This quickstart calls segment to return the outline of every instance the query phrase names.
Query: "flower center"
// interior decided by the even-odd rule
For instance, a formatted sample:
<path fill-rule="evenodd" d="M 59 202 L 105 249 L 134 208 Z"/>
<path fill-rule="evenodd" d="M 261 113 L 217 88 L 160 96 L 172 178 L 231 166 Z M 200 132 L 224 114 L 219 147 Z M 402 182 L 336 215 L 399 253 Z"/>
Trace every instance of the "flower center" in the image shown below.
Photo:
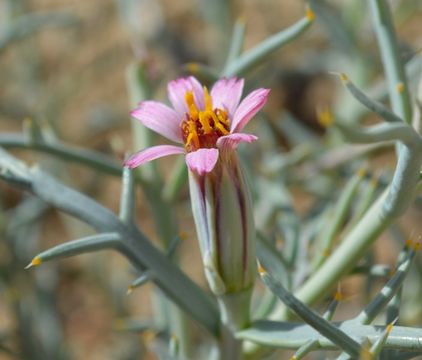
<path fill-rule="evenodd" d="M 206 87 L 204 87 L 205 110 L 200 110 L 195 106 L 193 91 L 187 91 L 185 94 L 185 100 L 188 107 L 188 113 L 186 113 L 186 117 L 181 124 L 182 136 L 185 146 L 187 152 L 195 151 L 201 148 L 212 148 L 216 147 L 216 142 L 219 137 L 229 134 L 230 127 L 227 112 L 219 108 L 213 109 L 211 96 L 210 96 Z"/>

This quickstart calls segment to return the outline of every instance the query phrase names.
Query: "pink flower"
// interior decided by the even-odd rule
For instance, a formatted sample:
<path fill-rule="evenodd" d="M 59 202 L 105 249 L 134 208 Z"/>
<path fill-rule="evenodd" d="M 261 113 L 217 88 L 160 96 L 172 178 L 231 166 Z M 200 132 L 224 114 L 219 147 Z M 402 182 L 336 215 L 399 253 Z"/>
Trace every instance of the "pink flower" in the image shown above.
<path fill-rule="evenodd" d="M 255 90 L 240 102 L 244 83 L 243 79 L 221 79 L 216 82 L 209 93 L 207 88 L 201 85 L 195 77 L 190 76 L 172 81 L 168 84 L 168 97 L 172 105 L 173 109 L 162 103 L 150 100 L 141 102 L 138 108 L 131 112 L 131 115 L 138 119 L 145 126 L 171 140 L 184 146 L 166 145 L 154 146 L 140 151 L 132 155 L 125 163 L 127 167 L 134 168 L 152 160 L 162 157 L 175 154 L 186 154 L 186 163 L 190 170 L 200 175 L 211 172 L 214 168 L 220 156 L 229 151 L 236 148 L 240 142 L 250 143 L 258 138 L 253 135 L 241 132 L 254 115 L 265 105 L 270 90 L 262 88 Z"/>

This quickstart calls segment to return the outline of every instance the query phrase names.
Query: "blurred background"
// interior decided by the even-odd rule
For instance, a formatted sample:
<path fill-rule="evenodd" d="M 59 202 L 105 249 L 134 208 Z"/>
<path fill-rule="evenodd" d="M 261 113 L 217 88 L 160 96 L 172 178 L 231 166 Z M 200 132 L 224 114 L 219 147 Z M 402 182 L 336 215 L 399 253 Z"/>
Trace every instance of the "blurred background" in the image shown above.
<path fill-rule="evenodd" d="M 133 105 L 128 87 L 128 66 L 142 63 L 149 85 L 148 95 L 162 101 L 166 100 L 166 85 L 168 81 L 195 70 L 191 63 L 204 64 L 218 72 L 224 64 L 234 23 L 239 18 L 246 24 L 245 49 L 251 48 L 270 35 L 292 24 L 304 15 L 305 2 L 294 0 L 196 1 L 142 0 L 0 0 L 0 145 L 8 146 L 20 158 L 31 164 L 37 163 L 65 183 L 86 193 L 114 211 L 118 211 L 120 195 L 120 178 L 85 166 L 32 150 L 8 140 L 41 129 L 43 137 L 99 151 L 121 164 L 126 153 L 135 150 L 129 113 Z M 29 271 L 22 270 L 38 252 L 54 245 L 93 233 L 86 225 L 54 210 L 35 198 L 0 182 L 0 359 L 155 359 L 157 355 L 147 349 L 152 336 L 144 322 L 153 309 L 150 284 L 126 297 L 126 290 L 136 274 L 124 258 L 111 252 L 100 252 L 50 263 Z M 376 121 L 345 96 L 338 82 L 328 71 L 342 71 L 348 73 L 355 83 L 382 98 L 383 73 L 368 11 L 363 0 L 332 1 L 314 1 L 323 7 L 311 29 L 246 75 L 248 88 L 268 87 L 273 89 L 264 113 L 250 126 L 263 140 L 245 155 L 252 159 L 249 172 L 271 178 L 275 172 L 285 170 L 284 177 L 294 200 L 295 212 L 304 217 L 322 197 L 326 199 L 332 182 L 340 186 L 351 172 L 349 158 L 357 158 L 359 166 L 366 164 L 377 177 L 388 176 L 394 163 L 393 148 L 372 150 L 356 148 L 346 154 L 325 140 L 325 131 L 318 123 L 316 109 L 321 106 L 332 108 L 346 121 Z M 419 57 L 422 46 L 422 4 L 417 0 L 391 1 L 403 59 L 408 63 Z M 188 274 L 205 286 L 190 211 L 187 189 L 183 186 L 177 196 L 177 217 L 184 240 L 180 246 L 181 265 Z M 340 309 L 339 318 L 352 314 L 370 292 L 358 276 L 343 284 L 343 290 L 351 299 Z M 137 191 L 138 223 L 150 239 L 156 239 L 157 234 L 142 192 Z M 394 265 L 400 245 L 387 236 L 383 243 L 378 242 L 373 256 L 380 262 Z M 420 236 L 420 210 L 414 209 L 396 230 L 397 237 Z M 309 140 L 319 144 L 315 153 L 298 146 Z M 416 89 L 421 70 L 416 65 L 411 82 L 412 89 Z M 159 165 L 165 179 L 172 161 L 162 160 Z M 277 230 L 268 222 L 265 230 L 277 238 Z M 296 158 L 286 165 L 286 155 L 295 151 Z M 257 196 L 260 209 L 266 208 L 266 200 Z M 206 73 L 196 75 L 207 82 Z M 413 316 L 414 323 L 420 323 L 422 319 Z"/>

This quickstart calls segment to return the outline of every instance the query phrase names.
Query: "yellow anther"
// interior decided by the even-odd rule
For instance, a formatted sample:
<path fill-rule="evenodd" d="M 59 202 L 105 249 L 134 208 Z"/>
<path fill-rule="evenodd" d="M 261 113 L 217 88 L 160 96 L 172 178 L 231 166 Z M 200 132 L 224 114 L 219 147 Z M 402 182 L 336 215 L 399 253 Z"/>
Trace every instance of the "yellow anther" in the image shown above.
<path fill-rule="evenodd" d="M 186 146 L 189 146 L 193 138 L 193 134 L 192 133 L 188 133 L 190 134 L 187 136 L 186 142 Z"/>
<path fill-rule="evenodd" d="M 204 93 L 205 107 L 205 111 L 211 111 L 213 110 L 212 99 L 208 91 L 207 87 L 204 86 Z"/>
<path fill-rule="evenodd" d="M 199 121 L 201 124 L 205 134 L 209 134 L 213 131 L 209 123 L 209 116 L 208 112 L 200 112 L 199 115 Z"/>
<path fill-rule="evenodd" d="M 331 253 L 331 249 L 325 249 L 322 254 L 323 256 L 324 257 L 328 257 Z"/>
<path fill-rule="evenodd" d="M 189 130 L 188 128 L 189 134 L 186 141 L 186 146 L 189 146 L 192 141 L 193 143 L 195 148 L 199 148 L 200 144 L 198 135 L 196 129 L 195 124 L 191 121 L 187 124 L 189 124 Z"/>
<path fill-rule="evenodd" d="M 408 248 L 409 248 L 413 247 L 413 243 L 412 239 L 407 239 L 405 243 L 405 247 Z"/>
<path fill-rule="evenodd" d="M 185 100 L 188 106 L 189 107 L 193 105 L 194 105 L 194 98 L 193 91 L 187 91 L 185 94 Z"/>
<path fill-rule="evenodd" d="M 185 94 L 185 100 L 189 110 L 189 114 L 192 119 L 196 120 L 198 117 L 198 110 L 195 104 L 194 100 L 194 96 L 192 91 L 187 91 Z"/>
<path fill-rule="evenodd" d="M 218 112 L 217 115 L 219 122 L 220 122 L 226 126 L 229 127 L 229 121 L 228 123 L 227 113 L 224 111 L 222 110 Z"/>
<path fill-rule="evenodd" d="M 315 14 L 312 9 L 308 6 L 306 8 L 306 17 L 308 20 L 309 21 L 313 21 L 315 18 Z"/>
<path fill-rule="evenodd" d="M 414 247 L 414 251 L 419 251 L 421 247 L 421 243 L 419 241 L 415 243 Z"/>
<path fill-rule="evenodd" d="M 224 135 L 230 134 L 229 133 L 229 131 L 224 127 L 225 123 L 220 121 L 220 117 L 215 114 L 214 112 L 210 112 L 210 114 L 212 118 L 214 121 L 214 128 L 218 129 Z"/>
<path fill-rule="evenodd" d="M 226 129 L 221 123 L 217 122 L 216 124 L 215 122 L 215 127 L 219 130 L 220 130 L 223 135 L 225 135 L 229 134 L 229 131 L 227 130 Z"/>
<path fill-rule="evenodd" d="M 193 143 L 195 148 L 199 148 L 199 139 L 196 133 L 196 132 L 194 133 L 190 133 L 187 138 L 186 142 L 186 146 L 189 146 L 192 141 Z"/>
<path fill-rule="evenodd" d="M 401 82 L 397 84 L 396 87 L 396 91 L 399 93 L 403 93 L 405 89 L 404 83 Z"/>

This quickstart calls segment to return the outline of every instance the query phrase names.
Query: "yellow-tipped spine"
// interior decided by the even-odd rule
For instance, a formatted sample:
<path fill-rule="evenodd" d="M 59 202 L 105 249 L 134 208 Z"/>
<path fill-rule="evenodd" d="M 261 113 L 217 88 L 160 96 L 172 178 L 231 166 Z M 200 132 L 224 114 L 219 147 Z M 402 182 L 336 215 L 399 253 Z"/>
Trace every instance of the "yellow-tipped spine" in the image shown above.
<path fill-rule="evenodd" d="M 405 87 L 404 83 L 401 82 L 397 84 L 396 87 L 396 91 L 400 94 L 404 92 L 405 91 Z"/>
<path fill-rule="evenodd" d="M 42 260 L 39 256 L 35 256 L 37 257 L 34 257 L 32 261 L 24 268 L 27 269 L 28 269 L 32 267 L 37 266 L 42 264 Z"/>
<path fill-rule="evenodd" d="M 260 275 L 264 275 L 266 272 L 265 268 L 258 262 L 258 272 Z"/>
<path fill-rule="evenodd" d="M 335 120 L 334 116 L 330 109 L 326 107 L 322 108 L 317 110 L 317 117 L 319 122 L 323 127 L 327 128 L 333 125 L 333 124 Z"/>
<path fill-rule="evenodd" d="M 306 17 L 308 20 L 309 21 L 313 21 L 315 18 L 315 14 L 312 9 L 308 6 L 306 8 Z"/>
<path fill-rule="evenodd" d="M 344 73 L 340 73 L 340 77 L 341 81 L 345 83 L 349 82 L 349 77 Z"/>
<path fill-rule="evenodd" d="M 126 295 L 129 295 L 133 292 L 134 288 L 132 285 L 130 285 L 127 290 Z"/>

